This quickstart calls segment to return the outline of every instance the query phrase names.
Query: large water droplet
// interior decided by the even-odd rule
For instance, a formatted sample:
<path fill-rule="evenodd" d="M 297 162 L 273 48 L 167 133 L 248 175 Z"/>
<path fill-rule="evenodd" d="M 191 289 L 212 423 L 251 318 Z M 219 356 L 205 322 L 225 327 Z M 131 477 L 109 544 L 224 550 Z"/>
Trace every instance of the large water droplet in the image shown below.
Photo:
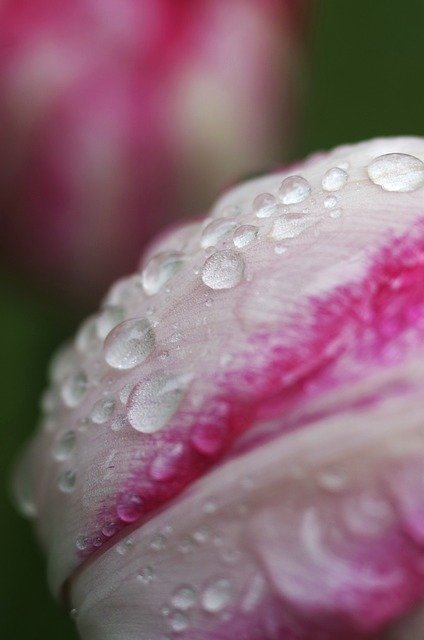
<path fill-rule="evenodd" d="M 205 261 L 201 275 L 203 283 L 210 288 L 216 290 L 229 289 L 237 285 L 242 279 L 244 271 L 244 261 L 240 254 L 232 250 L 223 250 L 213 254 Z"/>
<path fill-rule="evenodd" d="M 233 239 L 234 245 L 238 248 L 243 248 L 247 246 L 254 240 L 258 237 L 259 228 L 253 225 L 242 225 L 236 229 L 233 234 Z"/>
<path fill-rule="evenodd" d="M 116 327 L 119 323 L 123 321 L 125 313 L 123 307 L 119 305 L 108 305 L 103 308 L 96 321 L 96 330 L 97 334 L 100 339 L 105 339 L 112 329 Z"/>
<path fill-rule="evenodd" d="M 373 160 L 369 165 L 367 169 L 370 180 L 375 184 L 381 186 L 385 191 L 400 192 L 407 192 L 416 190 L 424 185 L 424 163 L 416 157 L 411 155 L 399 153 L 393 153 L 380 156 Z"/>
<path fill-rule="evenodd" d="M 184 263 L 185 257 L 183 253 L 179 252 L 163 252 L 152 257 L 142 272 L 142 281 L 144 290 L 147 295 L 153 295 L 160 291 L 165 284 L 180 270 Z"/>
<path fill-rule="evenodd" d="M 66 406 L 72 408 L 78 406 L 82 400 L 87 390 L 87 375 L 82 371 L 78 371 L 67 378 L 64 383 L 61 390 L 61 396 Z"/>
<path fill-rule="evenodd" d="M 262 193 L 257 196 L 254 200 L 252 206 L 253 211 L 258 218 L 265 218 L 269 217 L 275 213 L 278 209 L 278 203 L 276 199 L 272 194 L 266 193 Z"/>
<path fill-rule="evenodd" d="M 214 220 L 207 225 L 203 231 L 202 234 L 200 243 L 202 248 L 206 248 L 214 246 L 224 237 L 227 235 L 236 227 L 237 223 L 233 218 L 223 218 Z"/>
<path fill-rule="evenodd" d="M 303 201 L 308 198 L 311 192 L 311 186 L 307 180 L 300 176 L 288 176 L 281 184 L 279 190 L 279 196 L 284 204 L 295 204 Z"/>
<path fill-rule="evenodd" d="M 108 420 L 114 412 L 115 406 L 115 401 L 111 398 L 103 399 L 97 402 L 94 406 L 90 415 L 92 422 L 96 424 L 102 424 Z"/>
<path fill-rule="evenodd" d="M 75 448 L 76 442 L 76 436 L 75 431 L 69 430 L 61 435 L 55 444 L 53 448 L 53 453 L 54 457 L 58 460 L 63 460 L 67 459 L 71 455 Z"/>
<path fill-rule="evenodd" d="M 76 475 L 74 470 L 65 470 L 60 476 L 58 482 L 58 487 L 61 491 L 65 493 L 69 493 L 73 491 L 75 487 Z"/>
<path fill-rule="evenodd" d="M 180 610 L 185 611 L 193 607 L 196 601 L 196 592 L 191 586 L 187 585 L 182 585 L 175 590 L 173 594 L 171 599 L 171 603 L 175 608 Z"/>
<path fill-rule="evenodd" d="M 201 603 L 204 610 L 213 613 L 219 612 L 226 607 L 231 599 L 232 593 L 232 586 L 229 580 L 224 578 L 220 578 L 207 585 L 202 594 Z"/>
<path fill-rule="evenodd" d="M 190 378 L 189 376 L 160 373 L 152 376 L 136 385 L 131 394 L 128 403 L 128 419 L 133 428 L 143 433 L 153 433 L 159 430 L 165 426 L 178 407 Z"/>
<path fill-rule="evenodd" d="M 123 322 L 114 329 L 108 336 L 105 342 L 105 361 L 112 367 L 119 369 L 130 369 L 142 363 L 152 352 L 155 346 L 155 338 L 154 331 L 150 323 L 147 319 L 131 319 Z"/>
<path fill-rule="evenodd" d="M 348 174 L 342 169 L 338 167 L 333 167 L 326 172 L 322 180 L 322 186 L 324 190 L 329 191 L 337 191 L 343 187 L 346 183 L 348 179 Z"/>

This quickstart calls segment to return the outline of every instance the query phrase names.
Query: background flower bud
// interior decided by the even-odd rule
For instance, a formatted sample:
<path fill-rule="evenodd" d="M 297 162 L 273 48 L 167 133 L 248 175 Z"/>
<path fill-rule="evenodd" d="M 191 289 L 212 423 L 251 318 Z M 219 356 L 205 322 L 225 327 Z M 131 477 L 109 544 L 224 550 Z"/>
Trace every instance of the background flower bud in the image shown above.
<path fill-rule="evenodd" d="M 1 256 L 46 285 L 91 301 L 115 278 L 133 268 L 141 247 L 159 227 L 181 216 L 201 211 L 224 183 L 242 174 L 256 171 L 279 160 L 290 139 L 293 123 L 294 94 L 302 55 L 301 31 L 303 3 L 274 0 L 181 0 L 65 0 L 59 3 L 37 0 L 29 3 L 6 0 L 0 6 L 0 207 L 2 211 Z"/>

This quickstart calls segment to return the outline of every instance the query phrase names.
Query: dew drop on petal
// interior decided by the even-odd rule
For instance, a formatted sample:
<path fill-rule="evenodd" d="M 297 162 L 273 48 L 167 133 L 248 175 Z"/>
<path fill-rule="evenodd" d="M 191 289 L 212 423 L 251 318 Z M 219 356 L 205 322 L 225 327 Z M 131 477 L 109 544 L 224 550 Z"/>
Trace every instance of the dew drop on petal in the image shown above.
<path fill-rule="evenodd" d="M 79 371 L 70 375 L 65 381 L 61 389 L 61 396 L 66 406 L 73 408 L 79 405 L 83 398 L 87 390 L 87 376 L 83 371 Z"/>
<path fill-rule="evenodd" d="M 205 262 L 202 269 L 201 275 L 203 283 L 210 288 L 215 290 L 230 289 L 239 284 L 243 277 L 245 265 L 243 259 L 240 254 L 232 250 L 223 250 L 212 254 Z"/>
<path fill-rule="evenodd" d="M 326 197 L 324 201 L 324 206 L 326 209 L 330 209 L 335 207 L 336 206 L 338 201 L 336 196 L 330 195 Z"/>
<path fill-rule="evenodd" d="M 202 608 L 206 611 L 213 613 L 219 612 L 225 608 L 231 600 L 232 592 L 232 586 L 229 580 L 222 578 L 212 582 L 207 585 L 202 594 L 201 599 Z"/>
<path fill-rule="evenodd" d="M 149 472 L 152 479 L 158 481 L 165 481 L 176 476 L 178 471 L 184 451 L 184 446 L 180 443 L 173 444 L 167 444 L 163 445 L 151 464 L 150 467 Z"/>
<path fill-rule="evenodd" d="M 69 493 L 73 491 L 75 487 L 76 475 L 74 470 L 65 470 L 60 476 L 58 482 L 58 487 L 61 491 L 65 493 Z"/>
<path fill-rule="evenodd" d="M 202 248 L 214 247 L 218 242 L 232 231 L 237 226 L 237 221 L 231 218 L 222 218 L 220 219 L 214 220 L 207 225 L 203 231 L 202 234 L 200 243 Z"/>
<path fill-rule="evenodd" d="M 59 439 L 56 442 L 53 448 L 53 453 L 54 457 L 58 460 L 65 460 L 71 455 L 75 448 L 76 442 L 76 434 L 74 430 L 69 430 L 61 435 Z"/>
<path fill-rule="evenodd" d="M 144 506 L 144 502 L 142 498 L 136 494 L 130 493 L 123 496 L 120 500 L 116 511 L 119 519 L 126 523 L 131 523 L 138 519 L 143 511 Z"/>
<path fill-rule="evenodd" d="M 143 270 L 142 275 L 142 282 L 145 293 L 150 296 L 158 293 L 169 280 L 180 270 L 184 263 L 185 259 L 185 255 L 180 252 L 162 252 L 152 257 Z"/>
<path fill-rule="evenodd" d="M 101 339 L 105 339 L 112 329 L 122 322 L 124 319 L 125 312 L 123 307 L 119 305 L 106 305 L 100 313 L 96 321 L 96 328 L 97 336 Z"/>
<path fill-rule="evenodd" d="M 234 230 L 233 237 L 233 242 L 236 247 L 240 249 L 245 247 L 249 245 L 253 241 L 257 238 L 259 230 L 257 226 L 251 225 L 241 225 Z"/>
<path fill-rule="evenodd" d="M 106 422 L 110 417 L 113 413 L 115 408 L 115 402 L 112 398 L 100 400 L 95 404 L 90 415 L 91 421 L 96 424 L 102 424 Z"/>
<path fill-rule="evenodd" d="M 116 522 L 110 521 L 104 524 L 101 530 L 102 534 L 107 538 L 109 538 L 113 536 L 119 529 L 119 525 Z"/>
<path fill-rule="evenodd" d="M 150 584 L 154 579 L 155 575 L 153 568 L 149 565 L 142 567 L 137 577 L 138 582 L 139 582 L 144 585 Z"/>
<path fill-rule="evenodd" d="M 185 611 L 193 607 L 196 601 L 196 592 L 191 586 L 187 585 L 182 585 L 175 590 L 173 594 L 171 599 L 171 603 L 175 608 L 180 610 Z"/>
<path fill-rule="evenodd" d="M 416 190 L 424 185 L 424 163 L 418 158 L 411 155 L 399 153 L 392 153 L 379 156 L 369 164 L 367 169 L 370 180 L 375 184 L 380 186 L 384 190 L 394 192 L 407 192 Z"/>
<path fill-rule="evenodd" d="M 189 621 L 186 615 L 180 611 L 176 611 L 170 615 L 169 619 L 169 623 L 172 630 L 176 633 L 180 633 L 186 630 L 189 625 Z"/>
<path fill-rule="evenodd" d="M 269 217 L 275 213 L 278 208 L 278 204 L 276 198 L 272 194 L 266 193 L 262 193 L 257 196 L 254 200 L 252 206 L 253 211 L 258 218 L 265 218 Z"/>
<path fill-rule="evenodd" d="M 284 204 L 294 204 L 302 202 L 308 198 L 311 192 L 311 187 L 308 181 L 304 178 L 300 176 L 289 176 L 281 183 L 278 194 Z"/>
<path fill-rule="evenodd" d="M 346 171 L 338 167 L 333 167 L 326 172 L 322 180 L 322 186 L 324 190 L 329 191 L 337 191 L 343 187 L 346 183 L 348 179 L 348 175 Z"/>
<path fill-rule="evenodd" d="M 314 224 L 314 220 L 302 213 L 288 213 L 290 214 L 285 214 L 277 218 L 274 223 L 270 236 L 275 240 L 279 241 L 281 240 L 294 238 L 298 236 L 303 232 Z"/>
<path fill-rule="evenodd" d="M 142 381 L 135 386 L 130 396 L 128 403 L 128 419 L 133 428 L 143 433 L 153 433 L 163 428 L 177 409 L 190 379 L 190 376 L 184 375 L 173 375 L 160 373 Z"/>
<path fill-rule="evenodd" d="M 123 322 L 116 327 L 107 337 L 105 343 L 105 360 L 111 367 L 119 369 L 130 369 L 142 363 L 152 352 L 155 346 L 155 336 L 154 331 L 150 323 L 147 319 L 131 319 Z"/>

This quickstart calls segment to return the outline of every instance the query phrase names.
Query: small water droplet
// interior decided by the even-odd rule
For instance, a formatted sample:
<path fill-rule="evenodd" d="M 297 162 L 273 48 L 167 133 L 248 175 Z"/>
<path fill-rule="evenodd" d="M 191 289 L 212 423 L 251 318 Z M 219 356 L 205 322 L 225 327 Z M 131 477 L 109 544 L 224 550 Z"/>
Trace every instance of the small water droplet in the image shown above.
<path fill-rule="evenodd" d="M 187 554 L 193 551 L 193 550 L 195 546 L 193 540 L 189 537 L 187 536 L 182 538 L 179 542 L 178 547 L 181 552 L 182 553 Z"/>
<path fill-rule="evenodd" d="M 82 551 L 84 551 L 89 548 L 89 547 L 91 543 L 91 539 L 88 537 L 82 534 L 81 534 L 77 536 L 76 542 L 76 546 L 77 550 Z"/>
<path fill-rule="evenodd" d="M 165 548 L 167 543 L 167 539 L 165 535 L 160 533 L 159 532 L 153 539 L 150 544 L 150 546 L 153 550 L 157 551 L 161 551 Z"/>
<path fill-rule="evenodd" d="M 230 602 L 232 595 L 232 587 L 231 583 L 228 579 L 222 578 L 208 584 L 204 590 L 201 597 L 201 603 L 204 610 L 213 613 L 221 612 Z"/>
<path fill-rule="evenodd" d="M 331 196 L 327 196 L 324 201 L 324 206 L 326 209 L 330 209 L 335 207 L 338 201 L 336 196 L 330 195 Z"/>
<path fill-rule="evenodd" d="M 159 292 L 164 286 L 182 267 L 185 261 L 185 255 L 180 252 L 162 252 L 152 257 L 143 270 L 142 275 L 142 282 L 145 293 L 150 296 Z"/>
<path fill-rule="evenodd" d="M 222 218 L 211 221 L 205 228 L 202 233 L 200 244 L 202 248 L 207 248 L 215 246 L 219 241 L 230 233 L 235 228 L 237 224 L 236 220 L 229 218 Z"/>
<path fill-rule="evenodd" d="M 176 611 L 170 615 L 169 619 L 169 623 L 172 630 L 176 633 L 180 633 L 186 630 L 189 625 L 189 621 L 186 615 L 180 611 Z"/>
<path fill-rule="evenodd" d="M 194 606 L 196 601 L 196 592 L 191 586 L 187 585 L 182 585 L 175 590 L 172 596 L 171 600 L 171 604 L 177 609 L 184 611 L 188 610 Z"/>
<path fill-rule="evenodd" d="M 308 181 L 304 178 L 300 176 L 288 176 L 281 184 L 279 190 L 279 196 L 284 204 L 294 204 L 302 202 L 308 198 L 311 192 L 311 187 Z"/>
<path fill-rule="evenodd" d="M 275 240 L 279 241 L 285 239 L 289 239 L 297 237 L 314 224 L 315 220 L 307 215 L 302 213 L 294 213 L 285 214 L 277 218 L 274 223 L 270 236 Z"/>
<path fill-rule="evenodd" d="M 317 481 L 320 487 L 328 491 L 336 493 L 343 491 L 347 487 L 349 480 L 348 476 L 344 471 L 340 470 L 341 471 L 325 471 L 319 474 Z"/>
<path fill-rule="evenodd" d="M 118 523 L 111 521 L 104 524 L 101 531 L 104 536 L 108 538 L 112 537 L 119 529 L 119 527 Z"/>
<path fill-rule="evenodd" d="M 107 400 L 102 399 L 95 404 L 90 415 L 92 422 L 96 424 L 102 424 L 106 422 L 110 418 L 114 411 L 115 407 L 115 401 L 111 398 L 105 399 Z"/>
<path fill-rule="evenodd" d="M 22 515 L 29 518 L 34 518 L 37 514 L 37 509 L 34 492 L 34 483 L 29 464 L 29 455 L 27 452 L 20 460 L 18 466 L 13 487 L 14 491 L 14 496 L 16 500 L 16 505 Z"/>
<path fill-rule="evenodd" d="M 75 344 L 77 349 L 83 354 L 90 354 L 95 352 L 99 346 L 99 342 L 96 331 L 96 319 L 93 315 L 83 322 L 80 328 L 77 333 L 75 340 Z"/>
<path fill-rule="evenodd" d="M 151 464 L 150 467 L 149 472 L 152 479 L 158 481 L 164 481 L 174 477 L 177 473 L 180 467 L 182 458 L 184 453 L 184 446 L 180 443 L 169 443 L 163 445 Z"/>
<path fill-rule="evenodd" d="M 71 493 L 75 489 L 76 475 L 75 470 L 65 470 L 59 477 L 58 482 L 58 486 L 59 490 L 65 493 Z"/>
<path fill-rule="evenodd" d="M 236 247 L 240 249 L 245 247 L 249 245 L 253 241 L 257 238 L 259 231 L 258 227 L 251 225 L 241 225 L 234 230 L 233 237 L 233 242 Z"/>
<path fill-rule="evenodd" d="M 88 383 L 86 374 L 82 371 L 78 371 L 66 379 L 61 390 L 61 396 L 66 406 L 73 408 L 80 404 L 87 390 L 87 383 Z"/>
<path fill-rule="evenodd" d="M 217 509 L 217 505 L 215 501 L 211 499 L 210 499 L 205 502 L 205 503 L 203 507 L 203 511 L 208 514 L 216 513 Z"/>
<path fill-rule="evenodd" d="M 72 620 L 76 620 L 78 616 L 78 610 L 76 608 L 72 608 L 69 612 L 69 615 Z"/>
<path fill-rule="evenodd" d="M 338 167 L 333 167 L 326 172 L 322 180 L 322 186 L 324 190 L 329 191 L 337 191 L 343 187 L 346 183 L 348 179 L 348 174 L 342 169 Z"/>
<path fill-rule="evenodd" d="M 337 219 L 341 217 L 343 212 L 342 211 L 341 209 L 335 209 L 331 211 L 330 212 L 330 217 L 334 219 Z"/>
<path fill-rule="evenodd" d="M 53 453 L 54 457 L 58 460 L 64 460 L 69 458 L 75 448 L 76 442 L 76 435 L 74 430 L 70 430 L 61 435 L 61 436 L 54 445 L 53 449 Z"/>
<path fill-rule="evenodd" d="M 240 254 L 232 250 L 223 250 L 212 254 L 205 262 L 203 266 L 201 275 L 203 283 L 210 288 L 215 290 L 230 289 L 237 285 L 242 280 L 245 266 L 244 261 Z"/>
<path fill-rule="evenodd" d="M 141 583 L 145 585 L 149 584 L 153 581 L 155 576 L 154 569 L 150 566 L 146 566 L 141 569 L 139 574 L 137 576 L 137 580 Z"/>
<path fill-rule="evenodd" d="M 100 313 L 96 321 L 96 328 L 97 336 L 101 339 L 105 339 L 112 329 L 114 328 L 124 320 L 125 311 L 123 307 L 119 305 L 106 305 Z"/>
<path fill-rule="evenodd" d="M 159 373 L 141 382 L 135 386 L 130 396 L 128 403 L 128 419 L 133 428 L 143 433 L 153 433 L 163 428 L 178 408 L 181 401 L 187 385 L 192 376 L 185 375 L 168 375 L 164 373 Z"/>
<path fill-rule="evenodd" d="M 134 543 L 132 539 L 131 538 L 127 538 L 127 539 L 120 541 L 116 546 L 116 552 L 120 555 L 126 555 L 132 548 Z"/>
<path fill-rule="evenodd" d="M 207 423 L 200 422 L 196 424 L 191 434 L 190 441 L 194 448 L 200 453 L 207 455 L 215 455 L 223 448 L 227 434 L 226 425 L 222 423 L 212 421 Z"/>
<path fill-rule="evenodd" d="M 379 156 L 370 163 L 367 169 L 370 180 L 375 184 L 380 186 L 384 190 L 394 192 L 407 192 L 416 190 L 424 185 L 424 163 L 418 158 L 411 155 L 399 153 L 392 153 Z"/>
<path fill-rule="evenodd" d="M 140 516 L 143 511 L 144 506 L 144 502 L 142 498 L 138 495 L 134 493 L 130 493 L 125 495 L 121 498 L 117 507 L 117 514 L 120 520 L 127 523 L 131 523 L 137 520 Z"/>
<path fill-rule="evenodd" d="M 131 319 L 123 322 L 114 329 L 107 337 L 105 343 L 105 360 L 111 367 L 119 369 L 129 369 L 135 367 L 140 364 L 153 352 L 155 345 L 155 336 L 154 331 L 150 323 L 147 319 Z"/>
<path fill-rule="evenodd" d="M 253 211 L 258 218 L 265 218 L 269 217 L 275 213 L 278 209 L 278 204 L 276 198 L 272 194 L 266 193 L 262 193 L 255 197 L 252 206 Z"/>

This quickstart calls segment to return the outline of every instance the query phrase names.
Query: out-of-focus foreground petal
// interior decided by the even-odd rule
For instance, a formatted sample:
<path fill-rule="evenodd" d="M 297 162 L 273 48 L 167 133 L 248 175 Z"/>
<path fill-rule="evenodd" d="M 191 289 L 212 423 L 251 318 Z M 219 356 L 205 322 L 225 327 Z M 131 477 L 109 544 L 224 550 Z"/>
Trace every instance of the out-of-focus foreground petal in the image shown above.
<path fill-rule="evenodd" d="M 40 430 L 28 449 L 15 485 L 23 510 L 34 518 L 38 534 L 48 556 L 50 583 L 72 605 L 81 636 L 93 640 L 162 640 L 176 636 L 192 640 L 243 638 L 247 640 L 400 640 L 422 625 L 417 609 L 424 597 L 424 453 L 423 422 L 424 322 L 424 140 L 419 138 L 379 139 L 318 154 L 287 170 L 245 183 L 225 193 L 203 221 L 191 223 L 159 239 L 148 251 L 138 273 L 114 285 L 98 315 L 85 322 L 73 342 L 54 360 L 51 387 L 44 399 L 45 414 Z"/>
<path fill-rule="evenodd" d="M 4 258 L 46 284 L 90 299 L 114 279 L 135 268 L 141 245 L 166 222 L 203 209 L 225 181 L 278 161 L 293 122 L 292 112 L 296 81 L 301 64 L 302 0 L 109 0 L 67 0 L 57 3 L 46 0 L 5 0 L 0 7 L 0 208 L 2 212 L 1 251 Z"/>

